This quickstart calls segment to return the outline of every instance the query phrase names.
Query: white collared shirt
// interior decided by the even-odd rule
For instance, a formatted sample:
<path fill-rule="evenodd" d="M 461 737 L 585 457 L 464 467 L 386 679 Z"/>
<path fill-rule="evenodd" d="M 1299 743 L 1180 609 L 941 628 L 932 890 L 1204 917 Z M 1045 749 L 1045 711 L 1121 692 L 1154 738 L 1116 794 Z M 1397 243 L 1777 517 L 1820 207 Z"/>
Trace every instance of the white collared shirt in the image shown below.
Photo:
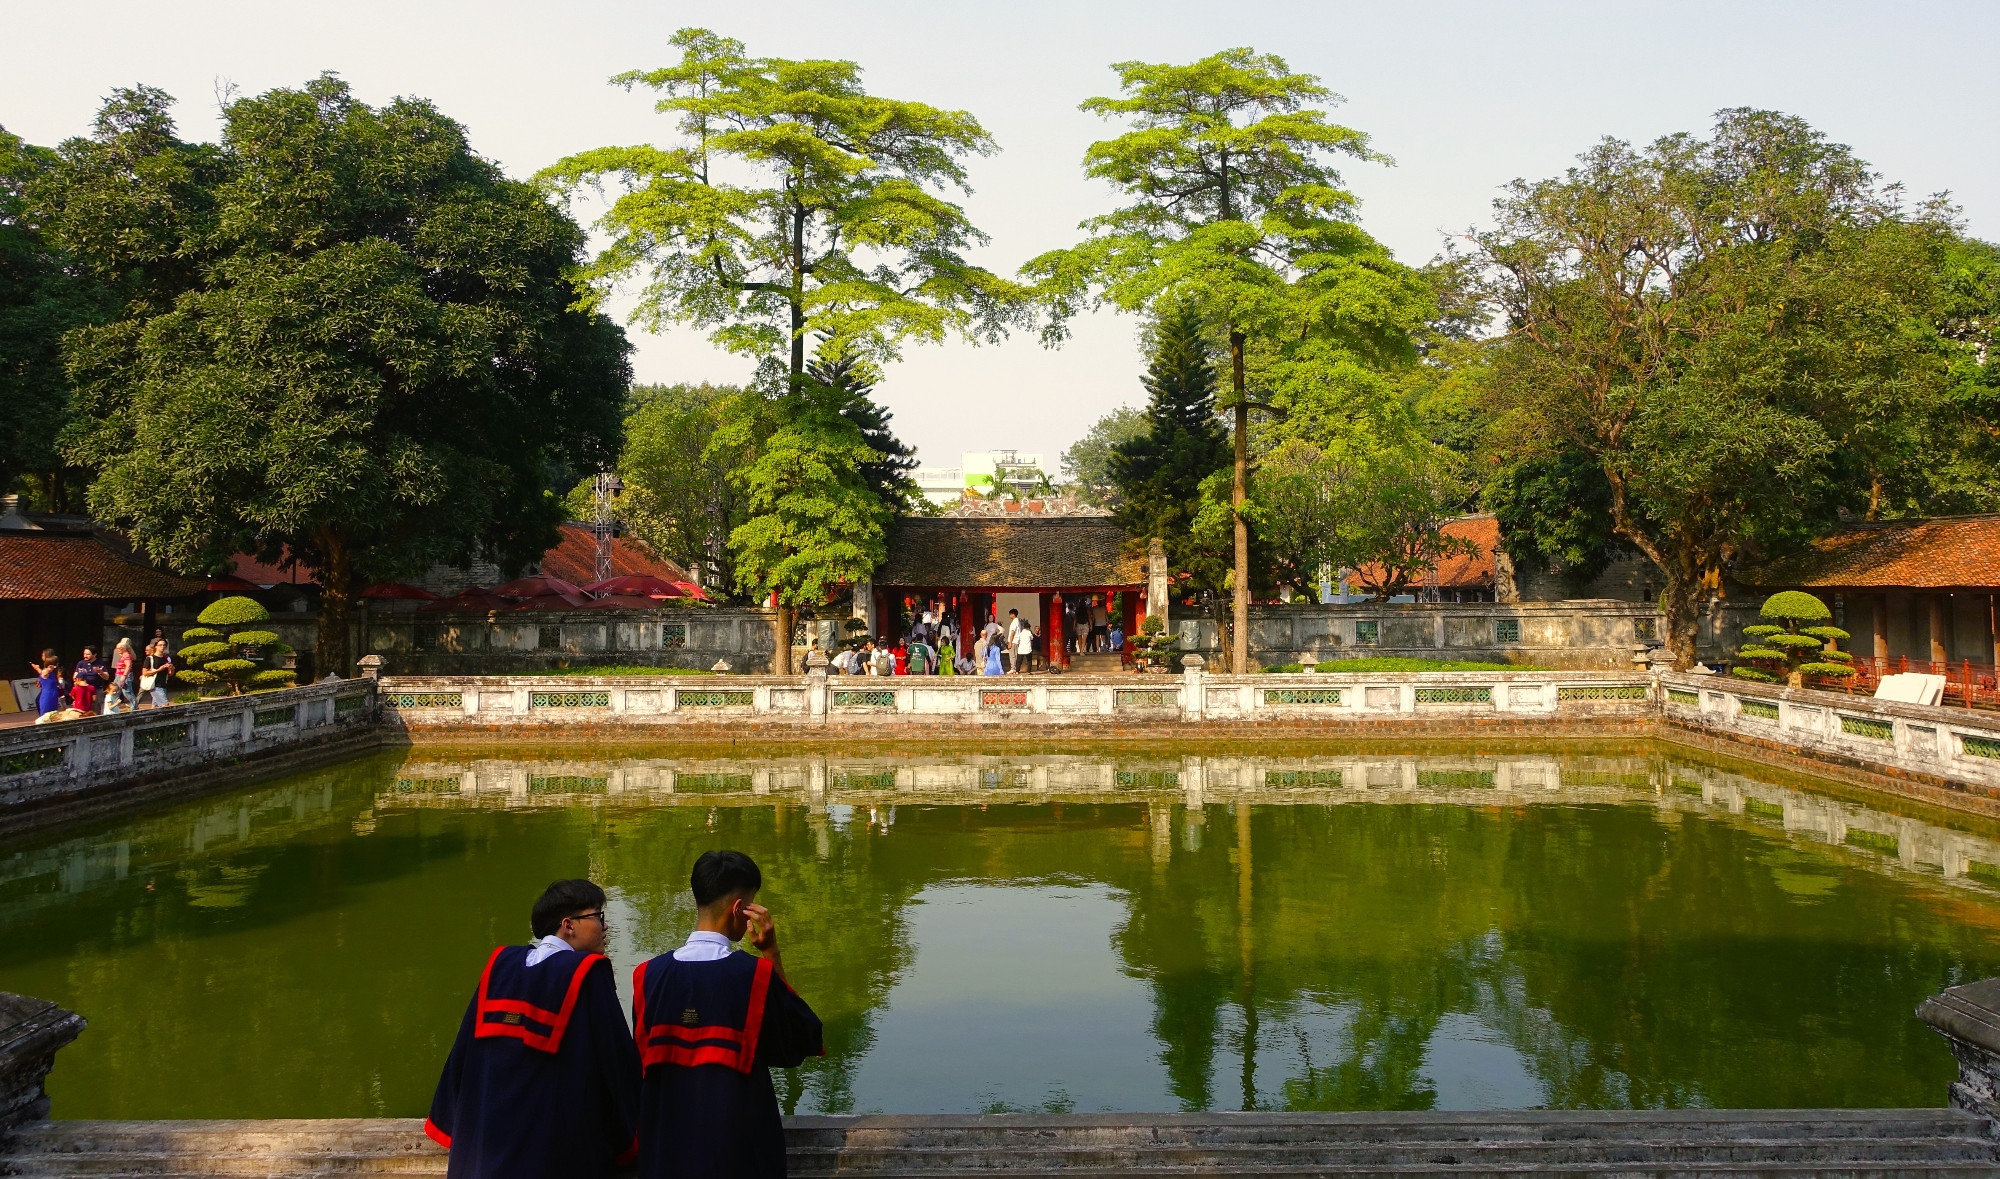
<path fill-rule="evenodd" d="M 525 963 L 525 967 L 533 967 L 554 954 L 568 950 L 572 948 L 558 936 L 551 934 L 540 939 L 533 945 Z"/>
<path fill-rule="evenodd" d="M 674 960 L 686 962 L 705 962 L 719 960 L 728 956 L 732 951 L 731 942 L 721 934 L 709 931 L 697 930 L 691 933 L 683 946 L 673 951 Z"/>

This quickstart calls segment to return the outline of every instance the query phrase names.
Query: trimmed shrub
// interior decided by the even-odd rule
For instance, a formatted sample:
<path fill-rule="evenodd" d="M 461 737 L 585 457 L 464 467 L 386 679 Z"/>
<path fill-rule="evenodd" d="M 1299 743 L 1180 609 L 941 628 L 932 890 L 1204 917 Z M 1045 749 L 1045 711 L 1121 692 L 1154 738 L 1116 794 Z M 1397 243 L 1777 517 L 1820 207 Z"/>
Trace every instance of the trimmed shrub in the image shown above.
<path fill-rule="evenodd" d="M 225 687 L 233 694 L 240 694 L 247 687 L 260 690 L 290 686 L 297 678 L 293 671 L 268 666 L 268 661 L 292 652 L 272 631 L 251 628 L 251 624 L 269 621 L 269 611 L 250 598 L 235 596 L 222 598 L 204 609 L 198 617 L 199 625 L 183 631 L 181 640 L 196 639 L 177 651 L 178 678 L 205 694 L 210 688 Z"/>
<path fill-rule="evenodd" d="M 1829 622 L 1832 614 L 1818 598 L 1800 591 L 1784 591 L 1768 597 L 1759 614 L 1776 622 L 1747 626 L 1742 629 L 1750 641 L 1737 649 L 1737 658 L 1748 662 L 1732 667 L 1731 675 L 1755 682 L 1785 682 L 1792 686 L 1802 686 L 1805 678 L 1840 679 L 1855 675 L 1851 656 L 1833 645 L 1849 637 L 1846 631 L 1830 625 L 1804 626 L 1800 624 Z"/>

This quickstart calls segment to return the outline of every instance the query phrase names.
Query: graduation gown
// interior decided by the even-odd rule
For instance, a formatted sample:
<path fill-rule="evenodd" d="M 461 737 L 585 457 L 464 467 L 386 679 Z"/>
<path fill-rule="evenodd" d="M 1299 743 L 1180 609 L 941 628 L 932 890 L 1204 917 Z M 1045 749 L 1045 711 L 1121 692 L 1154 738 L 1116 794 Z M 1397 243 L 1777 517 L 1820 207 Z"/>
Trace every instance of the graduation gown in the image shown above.
<path fill-rule="evenodd" d="M 736 950 L 723 959 L 685 963 L 663 953 L 634 970 L 634 1026 L 643 1068 L 639 1173 L 642 1179 L 779 1179 L 786 1175 L 784 1126 L 769 1069 L 794 1067 L 810 1056 L 823 1055 L 820 1020 L 774 971 L 769 960 Z"/>
<path fill-rule="evenodd" d="M 635 1156 L 639 1073 L 636 1049 L 616 994 L 609 961 L 602 955 L 562 950 L 528 968 L 529 946 L 504 946 L 493 951 L 449 1055 L 424 1130 L 450 1152 L 447 1175 L 455 1179 L 545 1179 L 550 1176 L 598 1177 Z"/>

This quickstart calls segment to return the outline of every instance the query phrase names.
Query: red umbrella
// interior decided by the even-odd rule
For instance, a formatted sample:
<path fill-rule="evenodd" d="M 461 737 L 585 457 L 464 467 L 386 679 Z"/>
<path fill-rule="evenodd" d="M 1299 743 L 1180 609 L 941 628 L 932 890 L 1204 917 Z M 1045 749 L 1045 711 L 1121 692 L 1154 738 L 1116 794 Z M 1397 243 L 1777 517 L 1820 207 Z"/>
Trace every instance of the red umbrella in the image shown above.
<path fill-rule="evenodd" d="M 219 576 L 209 581 L 205 587 L 206 591 L 229 592 L 259 592 L 264 588 L 232 574 Z"/>
<path fill-rule="evenodd" d="M 635 573 L 615 577 L 592 583 L 583 587 L 586 592 L 603 595 L 634 595 L 655 598 L 666 598 L 687 596 L 684 590 L 677 584 L 649 574 Z"/>
<path fill-rule="evenodd" d="M 587 603 L 583 609 L 638 609 L 651 610 L 659 608 L 661 601 L 652 597 L 634 594 L 614 594 L 607 594 Z"/>
<path fill-rule="evenodd" d="M 438 600 L 438 596 L 420 587 L 404 583 L 379 583 L 368 587 L 361 592 L 360 597 L 367 599 L 384 600 L 409 600 L 432 601 Z"/>
<path fill-rule="evenodd" d="M 456 595 L 431 602 L 419 607 L 419 611 L 462 611 L 485 612 L 508 609 L 515 605 L 512 601 L 497 596 L 486 590 L 473 587 L 469 587 Z"/>
<path fill-rule="evenodd" d="M 543 575 L 533 575 L 516 579 L 495 587 L 488 592 L 505 597 L 521 599 L 547 595 L 568 595 L 581 600 L 585 595 L 581 588 L 560 578 Z"/>
<path fill-rule="evenodd" d="M 673 582 L 672 584 L 680 589 L 685 596 L 698 600 L 709 601 L 709 597 L 699 585 L 688 582 Z"/>
<path fill-rule="evenodd" d="M 522 598 L 512 603 L 512 608 L 516 610 L 566 610 L 582 608 L 589 604 L 590 598 L 579 592 L 541 594 Z"/>

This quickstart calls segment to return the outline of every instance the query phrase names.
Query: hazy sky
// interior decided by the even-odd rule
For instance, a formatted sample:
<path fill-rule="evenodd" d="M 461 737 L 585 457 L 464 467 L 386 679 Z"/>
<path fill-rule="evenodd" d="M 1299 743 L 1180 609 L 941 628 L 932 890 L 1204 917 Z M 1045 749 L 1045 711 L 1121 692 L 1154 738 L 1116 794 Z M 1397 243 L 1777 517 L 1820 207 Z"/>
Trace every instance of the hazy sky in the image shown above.
<path fill-rule="evenodd" d="M 979 260 L 1000 271 L 1077 237 L 1076 222 L 1108 206 L 1110 193 L 1080 175 L 1080 153 L 1116 128 L 1075 109 L 1081 99 L 1110 92 L 1114 60 L 1186 61 L 1232 45 L 1279 53 L 1347 98 L 1335 117 L 1370 134 L 1397 165 L 1348 167 L 1366 227 L 1412 265 L 1433 257 L 1443 236 L 1484 220 L 1499 186 L 1513 178 L 1549 176 L 1602 135 L 1642 141 L 1676 130 L 1704 130 L 1714 110 L 1743 104 L 1797 113 L 1918 195 L 1950 189 L 1976 235 L 2000 238 L 1999 72 L 2000 3 L 1429 3 L 1104 3 L 1025 0 L 980 5 L 770 0 L 752 4 L 503 3 L 53 3 L 0 0 L 0 126 L 44 145 L 84 131 L 103 94 L 142 81 L 175 94 L 184 136 L 214 137 L 218 78 L 253 93 L 337 70 L 371 104 L 399 95 L 422 95 L 468 126 L 474 147 L 522 178 L 564 154 L 597 145 L 669 140 L 669 120 L 652 113 L 649 97 L 605 85 L 612 73 L 674 61 L 666 38 L 688 24 L 744 39 L 752 53 L 856 59 L 872 92 L 973 112 L 1003 150 L 971 165 L 970 215 L 993 239 Z M 1144 401 L 1133 321 L 1106 313 L 1080 325 L 1069 345 L 1049 352 L 1028 336 L 994 347 L 913 347 L 877 391 L 926 462 L 951 466 L 961 450 L 1011 446 L 1056 455 L 1107 410 Z M 640 379 L 742 381 L 749 367 L 688 331 L 658 338 L 634 332 Z"/>

